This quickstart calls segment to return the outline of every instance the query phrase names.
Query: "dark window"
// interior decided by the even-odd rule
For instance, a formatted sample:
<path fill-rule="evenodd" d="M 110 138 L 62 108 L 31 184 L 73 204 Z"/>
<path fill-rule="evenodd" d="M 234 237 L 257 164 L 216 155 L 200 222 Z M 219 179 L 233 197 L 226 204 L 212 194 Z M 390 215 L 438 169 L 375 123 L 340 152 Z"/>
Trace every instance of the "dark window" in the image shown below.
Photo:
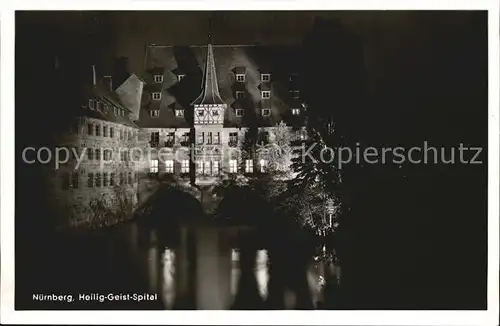
<path fill-rule="evenodd" d="M 63 172 L 62 175 L 62 188 L 64 189 L 68 189 L 70 186 L 70 180 L 69 173 L 67 172 Z"/>
<path fill-rule="evenodd" d="M 112 127 L 110 127 L 110 137 L 113 138 L 114 138 L 114 128 Z"/>
<path fill-rule="evenodd" d="M 101 158 L 101 154 L 100 149 L 95 149 L 95 160 L 99 160 L 100 162 Z"/>
<path fill-rule="evenodd" d="M 108 174 L 109 173 L 105 172 L 103 174 L 103 185 L 104 187 L 108 187 L 109 183 Z"/>
<path fill-rule="evenodd" d="M 95 136 L 100 136 L 101 132 L 101 127 L 100 125 L 96 125 L 95 128 Z"/>
<path fill-rule="evenodd" d="M 74 188 L 78 188 L 79 186 L 79 176 L 78 172 L 72 172 L 71 179 L 71 187 Z"/>
<path fill-rule="evenodd" d="M 189 142 L 190 134 L 189 132 L 183 134 L 181 139 L 181 143 L 183 146 L 187 146 Z"/>
<path fill-rule="evenodd" d="M 229 133 L 229 146 L 234 147 L 236 147 L 238 143 L 238 133 L 236 132 L 233 132 Z"/>
<path fill-rule="evenodd" d="M 94 175 L 91 171 L 89 174 L 88 172 L 88 181 L 87 186 L 90 187 L 94 187 Z"/>
<path fill-rule="evenodd" d="M 150 142 L 151 146 L 153 146 L 154 147 L 159 145 L 159 139 L 160 137 L 159 132 L 152 132 L 150 138 L 151 136 Z"/>
<path fill-rule="evenodd" d="M 102 173 L 99 172 L 95 173 L 95 187 L 101 187 L 101 174 Z"/>
<path fill-rule="evenodd" d="M 128 184 L 132 185 L 133 183 L 132 172 L 128 172 Z"/>
<path fill-rule="evenodd" d="M 94 128 L 93 124 L 89 123 L 88 126 L 88 135 L 93 135 Z"/>
<path fill-rule="evenodd" d="M 103 137 L 108 137 L 108 128 L 107 126 L 103 126 Z"/>
<path fill-rule="evenodd" d="M 111 173 L 110 176 L 110 180 L 109 184 L 111 187 L 115 186 L 115 181 L 116 175 L 115 173 Z"/>
<path fill-rule="evenodd" d="M 175 142 L 175 133 L 173 132 L 169 132 L 166 137 L 166 146 L 169 147 L 173 146 Z"/>
<path fill-rule="evenodd" d="M 91 148 L 87 148 L 87 152 L 88 160 L 93 160 L 94 158 L 94 150 Z"/>

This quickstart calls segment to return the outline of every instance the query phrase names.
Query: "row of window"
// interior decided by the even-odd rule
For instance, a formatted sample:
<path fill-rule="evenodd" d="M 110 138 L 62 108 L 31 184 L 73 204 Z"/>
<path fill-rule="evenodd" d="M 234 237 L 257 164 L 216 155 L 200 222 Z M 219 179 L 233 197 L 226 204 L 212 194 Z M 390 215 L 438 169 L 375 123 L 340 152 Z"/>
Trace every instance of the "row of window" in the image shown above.
<path fill-rule="evenodd" d="M 220 175 L 220 161 L 196 161 L 196 170 L 197 174 L 206 175 Z M 254 173 L 254 161 L 250 159 L 245 160 L 244 173 Z M 190 160 L 182 160 L 180 166 L 180 172 L 184 174 L 189 173 L 190 167 Z M 165 160 L 165 173 L 171 174 L 174 173 L 174 160 Z M 150 160 L 150 173 L 159 173 L 159 160 Z M 229 160 L 229 173 L 238 173 L 238 160 Z M 264 172 L 267 165 L 267 161 L 263 159 L 259 161 L 259 168 L 260 172 Z"/>
<path fill-rule="evenodd" d="M 271 78 L 271 74 L 267 73 L 262 73 L 264 74 L 260 74 L 260 78 L 261 82 L 270 82 Z M 238 73 L 235 76 L 237 82 L 245 82 L 246 78 L 245 74 Z M 154 75 L 154 82 L 157 83 L 163 83 L 164 79 L 164 75 Z M 183 74 L 178 74 L 177 77 L 178 82 L 179 82 L 186 76 Z M 288 80 L 292 81 L 293 78 L 291 74 Z"/>
<path fill-rule="evenodd" d="M 212 145 L 221 144 L 220 132 L 198 132 L 197 135 L 197 144 L 205 144 Z M 151 146 L 158 146 L 160 143 L 160 132 L 150 132 L 150 142 Z M 165 144 L 168 148 L 175 144 L 175 132 L 168 132 L 165 137 Z M 234 147 L 238 145 L 238 132 L 229 132 L 229 145 Z M 259 132 L 259 143 L 268 143 L 270 139 L 269 132 L 265 131 Z M 298 140 L 305 140 L 307 137 L 305 130 L 299 130 L 295 132 L 295 138 Z M 190 134 L 191 133 L 187 132 L 182 135 L 180 139 L 181 143 L 187 145 L 190 139 Z"/>
<path fill-rule="evenodd" d="M 154 109 L 150 111 L 150 116 L 154 118 L 158 118 L 160 115 L 160 109 Z M 175 109 L 175 116 L 179 118 L 183 118 L 184 116 L 184 110 L 182 109 Z"/>
<path fill-rule="evenodd" d="M 163 83 L 164 79 L 164 76 L 162 75 L 154 75 L 154 82 L 157 83 Z M 177 77 L 177 81 L 179 82 L 186 76 L 183 74 L 178 74 Z"/>
<path fill-rule="evenodd" d="M 115 128 L 110 126 L 102 126 L 101 124 L 87 123 L 87 134 L 90 136 L 100 136 L 104 137 L 115 138 Z M 130 130 L 119 129 L 118 136 L 120 140 L 132 140 L 138 136 L 138 132 Z"/>
<path fill-rule="evenodd" d="M 289 90 L 290 96 L 293 99 L 299 99 L 300 97 L 300 91 L 298 90 Z M 271 91 L 269 90 L 264 90 L 266 91 L 261 91 L 261 99 L 270 99 L 271 97 Z M 162 92 L 152 92 L 152 99 L 156 101 L 157 101 L 161 100 L 162 96 Z M 242 91 L 236 91 L 235 95 L 236 99 L 240 99 L 244 98 L 246 92 Z"/>
<path fill-rule="evenodd" d="M 113 153 L 111 149 L 104 149 L 101 154 L 101 149 L 96 149 L 88 148 L 86 149 L 87 153 L 87 156 L 88 160 L 92 161 L 93 160 L 99 161 L 102 159 L 108 161 L 112 160 L 113 158 Z M 130 157 L 129 152 L 120 150 L 120 160 L 124 162 L 129 161 Z"/>
<path fill-rule="evenodd" d="M 150 135 L 150 142 L 151 146 L 158 146 L 160 143 L 160 133 L 158 132 L 151 132 Z M 165 140 L 165 144 L 167 147 L 172 146 L 175 144 L 175 134 L 174 132 L 170 132 L 166 134 Z M 180 137 L 181 144 L 185 144 L 189 143 L 190 134 L 191 133 L 187 132 Z"/>
<path fill-rule="evenodd" d="M 112 172 L 88 172 L 87 187 L 91 188 L 96 187 L 112 187 L 120 185 L 133 185 L 137 180 L 137 174 L 130 172 L 122 172 L 118 173 Z M 62 188 L 67 189 L 71 188 L 75 189 L 79 188 L 79 174 L 76 170 L 75 172 L 64 172 L 62 175 Z"/>
<path fill-rule="evenodd" d="M 150 111 L 150 116 L 154 118 L 158 118 L 160 115 L 160 111 L 159 109 L 155 109 Z M 263 108 L 265 109 L 261 109 L 261 115 L 267 117 L 271 115 L 271 109 L 267 108 Z M 238 117 L 242 117 L 244 114 L 244 110 L 242 109 L 235 109 L 235 115 Z M 176 117 L 184 117 L 184 110 L 179 109 L 175 112 Z M 291 111 L 293 115 L 300 115 L 300 111 L 302 111 L 298 108 L 291 108 Z"/>
<path fill-rule="evenodd" d="M 220 132 L 199 132 L 198 135 L 198 144 L 221 144 Z M 175 144 L 175 132 L 168 132 L 165 137 L 165 143 L 168 147 Z M 160 132 L 151 132 L 150 137 L 150 143 L 157 146 L 160 142 Z M 232 146 L 236 145 L 238 141 L 238 132 L 229 132 L 229 144 Z M 190 139 L 190 134 L 191 133 L 187 132 L 182 135 L 180 139 L 181 143 L 188 144 Z"/>
<path fill-rule="evenodd" d="M 117 116 L 119 116 L 124 117 L 126 113 L 124 109 L 114 106 L 108 104 L 94 99 L 89 99 L 88 107 L 93 110 L 102 110 L 107 112 L 111 112 L 110 110 L 111 106 L 113 109 L 113 113 Z"/>

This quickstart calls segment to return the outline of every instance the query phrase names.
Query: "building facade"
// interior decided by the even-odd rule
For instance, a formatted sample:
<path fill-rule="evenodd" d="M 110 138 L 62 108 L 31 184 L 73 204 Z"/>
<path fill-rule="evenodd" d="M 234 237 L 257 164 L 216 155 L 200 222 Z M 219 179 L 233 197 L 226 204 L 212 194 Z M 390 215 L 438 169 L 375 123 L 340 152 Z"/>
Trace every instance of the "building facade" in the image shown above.
<path fill-rule="evenodd" d="M 150 159 L 146 164 L 146 173 L 162 175 L 169 174 L 199 185 L 211 185 L 222 176 L 241 173 L 246 174 L 265 173 L 269 160 L 264 156 L 250 156 L 242 148 L 253 128 L 255 140 L 262 148 L 276 139 L 276 130 L 280 123 L 285 123 L 294 140 L 304 140 L 306 136 L 304 125 L 304 114 L 305 104 L 301 99 L 298 87 L 298 75 L 293 68 L 293 58 L 297 48 L 289 47 L 239 46 L 214 46 L 210 44 L 206 46 L 177 47 L 152 45 L 147 48 L 144 79 L 146 83 L 144 90 L 141 109 L 137 123 L 140 128 L 140 136 L 146 147 L 158 150 L 165 147 L 170 149 Z"/>
<path fill-rule="evenodd" d="M 105 76 L 97 82 L 94 71 L 92 82 L 77 113 L 72 130 L 59 136 L 58 145 L 75 148 L 78 155 L 53 174 L 52 182 L 58 208 L 62 216 L 69 216 L 71 225 L 106 223 L 119 220 L 147 200 L 161 179 L 166 178 L 188 188 L 209 191 L 220 180 L 231 175 L 256 175 L 270 171 L 270 152 L 249 150 L 248 143 L 254 143 L 261 149 L 276 143 L 281 129 L 285 129 L 295 144 L 305 141 L 307 135 L 304 125 L 305 104 L 301 99 L 298 87 L 298 76 L 294 69 L 294 47 L 277 48 L 257 46 L 209 46 L 174 47 L 168 46 L 149 46 L 146 53 L 144 73 L 139 77 L 133 74 L 114 88 L 111 76 Z"/>

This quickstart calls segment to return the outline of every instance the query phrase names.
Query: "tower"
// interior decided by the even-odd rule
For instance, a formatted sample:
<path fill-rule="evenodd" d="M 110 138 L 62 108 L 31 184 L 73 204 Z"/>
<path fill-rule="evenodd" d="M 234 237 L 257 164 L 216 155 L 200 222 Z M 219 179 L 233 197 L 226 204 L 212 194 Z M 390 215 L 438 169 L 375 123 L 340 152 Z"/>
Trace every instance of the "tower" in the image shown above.
<path fill-rule="evenodd" d="M 219 176 L 221 165 L 222 139 L 225 112 L 227 105 L 221 97 L 219 91 L 214 57 L 212 45 L 208 42 L 204 76 L 202 83 L 202 90 L 200 94 L 192 103 L 194 110 L 195 155 L 197 180 L 204 176 Z"/>

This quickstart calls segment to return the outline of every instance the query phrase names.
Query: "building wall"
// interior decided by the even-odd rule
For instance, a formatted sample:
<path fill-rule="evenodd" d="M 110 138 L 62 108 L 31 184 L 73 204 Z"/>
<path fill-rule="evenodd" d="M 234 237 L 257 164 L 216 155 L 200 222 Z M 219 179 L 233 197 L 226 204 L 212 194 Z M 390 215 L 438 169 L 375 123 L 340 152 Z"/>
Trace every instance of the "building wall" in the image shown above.
<path fill-rule="evenodd" d="M 80 164 L 72 153 L 71 158 L 67 163 L 61 165 L 59 169 L 52 169 L 49 178 L 49 188 L 53 193 L 55 211 L 67 219 L 60 222 L 73 226 L 77 226 L 98 223 L 103 216 L 91 207 L 91 203 L 97 201 L 104 204 L 112 211 L 121 210 L 125 197 L 133 205 L 137 205 L 137 167 L 135 163 L 129 160 L 123 161 L 119 151 L 125 152 L 132 148 L 137 147 L 138 130 L 128 126 L 86 117 L 81 117 L 76 120 L 78 124 L 78 132 L 75 130 L 58 136 L 58 145 L 64 147 L 76 150 L 80 159 Z M 104 150 L 111 150 L 112 156 L 104 160 Z M 95 136 L 95 126 L 101 126 L 101 136 Z M 102 160 L 98 160 L 95 152 L 96 148 L 100 150 Z M 100 186 L 96 186 L 96 174 L 100 174 Z M 115 173 L 114 180 L 115 186 L 111 186 L 111 173 Z M 89 136 L 88 127 L 91 123 L 94 132 Z M 128 139 L 124 136 L 120 139 L 120 131 L 130 135 Z M 105 126 L 108 131 L 107 137 L 104 137 L 102 130 Z M 94 150 L 92 159 L 87 155 L 90 150 Z M 107 173 L 107 185 L 105 185 L 103 173 Z M 89 175 L 93 176 L 92 186 L 89 185 Z M 124 176 L 123 184 L 120 184 L 120 173 Z M 114 135 L 110 138 L 110 128 L 114 129 Z"/>

